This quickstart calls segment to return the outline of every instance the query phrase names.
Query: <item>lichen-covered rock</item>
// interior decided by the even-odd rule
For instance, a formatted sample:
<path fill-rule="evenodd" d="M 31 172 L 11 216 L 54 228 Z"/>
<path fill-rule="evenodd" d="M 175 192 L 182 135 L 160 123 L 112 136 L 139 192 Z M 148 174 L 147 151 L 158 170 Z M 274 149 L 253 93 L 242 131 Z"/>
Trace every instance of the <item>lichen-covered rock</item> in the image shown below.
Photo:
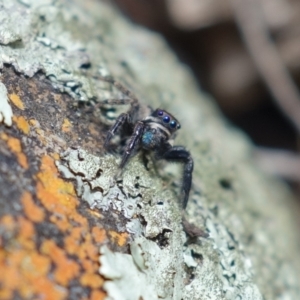
<path fill-rule="evenodd" d="M 9 298 L 17 294 L 24 298 L 50 296 L 54 299 L 86 297 L 121 300 L 136 299 L 242 299 L 293 300 L 300 296 L 299 269 L 299 244 L 291 194 L 283 184 L 263 174 L 253 165 L 250 143 L 244 136 L 224 121 L 211 100 L 198 89 L 188 69 L 181 64 L 159 36 L 129 23 L 114 8 L 97 1 L 1 0 L 0 60 L 3 86 L 0 101 L 10 99 L 14 114 L 12 128 L 0 126 L 0 171 L 1 209 L 0 216 L 1 251 L 0 255 L 2 298 Z M 181 224 L 182 214 L 179 204 L 180 169 L 174 165 L 152 162 L 146 169 L 139 154 L 131 160 L 119 178 L 115 178 L 120 157 L 105 154 L 102 147 L 105 124 L 111 124 L 117 114 L 107 108 L 97 122 L 75 107 L 78 100 L 97 102 L 109 98 L 123 97 L 121 92 L 90 74 L 99 74 L 110 75 L 123 82 L 139 96 L 141 104 L 164 108 L 176 116 L 182 124 L 176 143 L 186 146 L 191 152 L 195 162 L 193 186 L 185 216 L 187 220 L 208 233 L 209 237 L 190 238 L 186 235 Z M 10 120 L 9 105 L 0 110 L 0 117 Z M 19 274 L 18 281 L 7 282 L 8 274 Z M 98 272 L 96 248 L 100 248 L 101 268 Z M 12 66 L 20 75 L 15 74 L 6 66 Z M 111 280 L 105 282 L 100 274 Z"/>

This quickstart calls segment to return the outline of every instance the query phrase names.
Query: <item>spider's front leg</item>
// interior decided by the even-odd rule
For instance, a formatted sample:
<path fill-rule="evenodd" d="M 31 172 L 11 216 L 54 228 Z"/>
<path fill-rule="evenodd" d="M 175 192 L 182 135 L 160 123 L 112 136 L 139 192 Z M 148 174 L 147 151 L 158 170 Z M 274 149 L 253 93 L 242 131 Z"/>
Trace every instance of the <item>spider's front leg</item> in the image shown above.
<path fill-rule="evenodd" d="M 175 146 L 171 147 L 165 152 L 160 155 L 160 157 L 167 160 L 176 162 L 180 162 L 184 164 L 183 177 L 182 187 L 181 192 L 183 201 L 182 203 L 183 209 L 185 209 L 187 205 L 192 182 L 192 175 L 194 163 L 190 153 L 182 146 Z"/>
<path fill-rule="evenodd" d="M 118 130 L 120 128 L 124 126 L 126 126 L 130 125 L 130 117 L 128 113 L 123 113 L 119 115 L 114 124 L 107 133 L 106 138 L 104 143 L 104 147 L 107 148 L 110 141 L 114 135 Z"/>
<path fill-rule="evenodd" d="M 146 124 L 140 121 L 138 122 L 137 122 L 134 128 L 133 133 L 131 137 L 123 155 L 122 160 L 119 167 L 121 168 L 119 169 L 123 169 L 127 162 L 130 157 L 134 152 L 135 148 L 140 144 L 142 135 Z"/>
<path fill-rule="evenodd" d="M 139 102 L 136 96 L 127 88 L 122 84 L 110 76 L 102 76 L 98 74 L 99 75 L 94 75 L 93 78 L 101 80 L 107 82 L 111 84 L 123 93 L 123 94 L 131 99 L 131 104 L 133 107 L 138 106 L 139 106 Z"/>

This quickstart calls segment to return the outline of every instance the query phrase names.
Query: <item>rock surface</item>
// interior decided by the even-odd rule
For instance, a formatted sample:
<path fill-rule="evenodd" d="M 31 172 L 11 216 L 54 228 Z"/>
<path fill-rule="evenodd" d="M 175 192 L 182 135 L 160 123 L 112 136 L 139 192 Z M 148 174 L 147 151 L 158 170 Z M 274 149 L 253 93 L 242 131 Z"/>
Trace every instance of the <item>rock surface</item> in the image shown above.
<path fill-rule="evenodd" d="M 114 8 L 98 1 L 91 1 L 14 0 L 1 2 L 0 63 L 2 67 L 0 107 L 0 116 L 10 125 L 11 112 L 7 104 L 8 97 L 13 110 L 12 127 L 0 126 L 0 267 L 1 299 L 10 298 L 17 294 L 23 299 L 48 295 L 48 299 L 88 297 L 92 299 L 178 299 L 296 299 L 300 293 L 299 272 L 299 239 L 292 195 L 285 185 L 261 173 L 253 164 L 250 143 L 245 136 L 226 123 L 209 97 L 199 90 L 187 68 L 181 64 L 159 36 L 129 23 Z M 119 181 L 113 179 L 120 157 L 104 154 L 103 138 L 109 125 L 120 111 L 102 110 L 98 120 L 87 112 L 86 107 L 79 107 L 80 101 L 94 103 L 110 98 L 123 97 L 122 93 L 106 82 L 100 81 L 90 75 L 99 73 L 103 76 L 111 75 L 137 94 L 141 104 L 164 108 L 176 116 L 183 124 L 175 143 L 188 147 L 195 161 L 193 186 L 185 216 L 187 220 L 209 234 L 208 238 L 188 238 L 181 225 L 182 215 L 179 203 L 180 169 L 175 165 L 150 161 L 147 170 L 139 154 L 132 159 Z M 10 274 L 19 274 L 13 283 L 6 280 Z M 101 265 L 98 273 L 98 248 Z"/>

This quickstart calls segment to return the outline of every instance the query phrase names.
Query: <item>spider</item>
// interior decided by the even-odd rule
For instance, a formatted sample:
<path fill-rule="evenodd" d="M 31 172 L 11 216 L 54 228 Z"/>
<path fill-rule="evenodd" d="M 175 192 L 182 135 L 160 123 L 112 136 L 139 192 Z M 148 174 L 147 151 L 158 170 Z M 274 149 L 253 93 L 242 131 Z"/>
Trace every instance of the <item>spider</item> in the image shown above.
<path fill-rule="evenodd" d="M 130 108 L 127 113 L 123 113 L 118 116 L 114 124 L 107 133 L 104 145 L 107 149 L 113 136 L 121 129 L 126 130 L 131 136 L 128 142 L 119 167 L 122 170 L 126 165 L 131 157 L 141 150 L 154 152 L 154 158 L 158 160 L 163 159 L 170 161 L 184 163 L 181 193 L 183 210 L 187 205 L 192 182 L 193 162 L 190 152 L 186 150 L 183 146 L 173 146 L 173 142 L 177 131 L 181 128 L 180 124 L 176 118 L 165 110 L 159 108 L 154 110 L 150 106 L 146 106 L 141 105 L 135 95 L 120 83 L 110 77 L 96 76 L 101 80 L 108 82 L 114 86 L 124 94 L 128 98 L 122 99 L 108 99 L 103 101 L 102 104 L 119 105 L 129 104 Z"/>

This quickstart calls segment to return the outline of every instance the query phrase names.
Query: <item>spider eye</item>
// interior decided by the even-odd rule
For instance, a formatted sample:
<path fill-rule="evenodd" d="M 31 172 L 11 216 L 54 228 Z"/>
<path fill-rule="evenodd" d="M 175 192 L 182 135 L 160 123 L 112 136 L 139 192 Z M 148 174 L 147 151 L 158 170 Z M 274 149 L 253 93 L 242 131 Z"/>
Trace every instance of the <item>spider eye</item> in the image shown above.
<path fill-rule="evenodd" d="M 180 129 L 181 127 L 181 125 L 179 124 L 177 124 L 177 129 Z"/>
<path fill-rule="evenodd" d="M 163 119 L 163 122 L 168 123 L 169 123 L 170 119 L 170 117 L 169 116 L 165 116 Z"/>
<path fill-rule="evenodd" d="M 162 110 L 158 110 L 157 113 L 158 116 L 162 116 L 163 115 L 163 111 Z"/>
<path fill-rule="evenodd" d="M 170 127 L 172 128 L 176 128 L 177 123 L 175 122 L 177 121 L 173 120 L 170 122 Z"/>

